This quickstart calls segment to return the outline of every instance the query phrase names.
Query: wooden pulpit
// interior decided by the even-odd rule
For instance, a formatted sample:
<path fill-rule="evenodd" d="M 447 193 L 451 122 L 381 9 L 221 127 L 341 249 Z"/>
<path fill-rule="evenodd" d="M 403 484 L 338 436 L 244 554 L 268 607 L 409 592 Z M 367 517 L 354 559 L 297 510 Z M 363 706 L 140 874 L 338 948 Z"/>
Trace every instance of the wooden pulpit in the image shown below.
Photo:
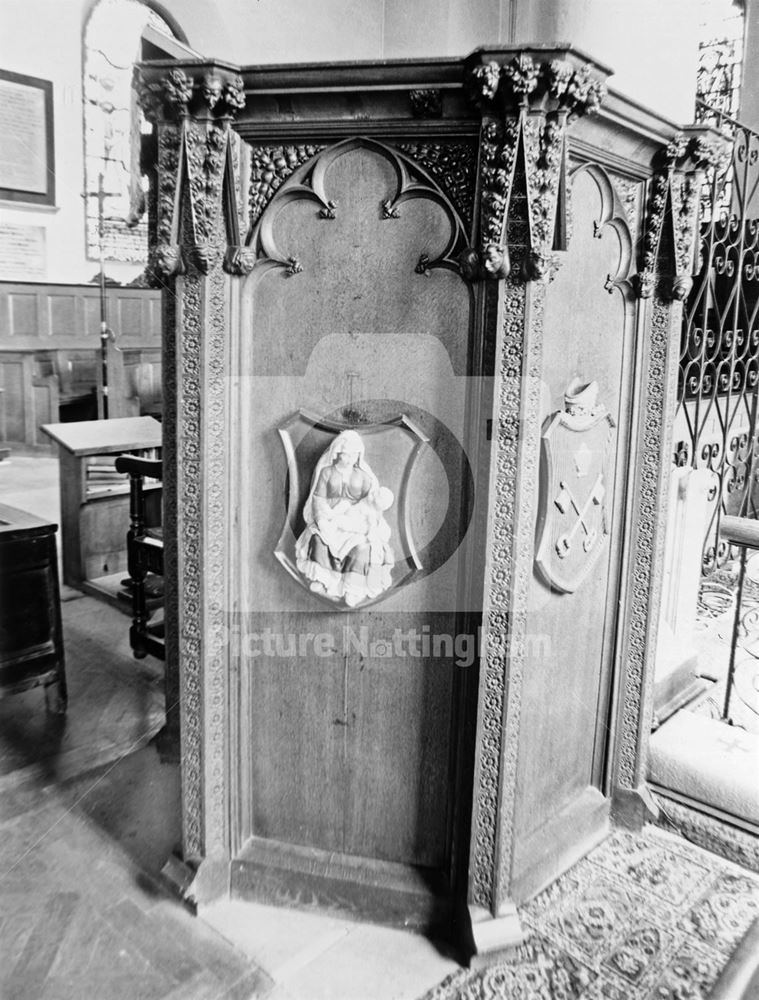
<path fill-rule="evenodd" d="M 674 128 L 606 89 L 608 70 L 566 46 L 478 51 L 465 60 L 234 69 L 222 64 L 146 63 L 139 86 L 142 105 L 156 129 L 153 272 L 165 284 L 164 427 L 168 652 L 181 719 L 184 860 L 195 875 L 190 892 L 199 902 L 218 894 L 332 908 L 403 926 L 444 930 L 482 951 L 521 939 L 516 907 L 562 872 L 619 821 L 640 824 L 648 807 L 643 767 L 662 540 L 662 497 L 681 301 L 693 263 L 696 192 L 704 166 L 702 137 L 691 131 L 673 143 Z"/>

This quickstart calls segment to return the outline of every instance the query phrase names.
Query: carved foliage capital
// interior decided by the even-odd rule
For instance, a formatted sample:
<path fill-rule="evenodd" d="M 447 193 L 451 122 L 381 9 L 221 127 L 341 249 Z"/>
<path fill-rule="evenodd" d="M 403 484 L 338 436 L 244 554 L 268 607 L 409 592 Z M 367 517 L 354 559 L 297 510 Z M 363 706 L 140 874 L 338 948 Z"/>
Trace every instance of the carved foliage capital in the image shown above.
<path fill-rule="evenodd" d="M 526 49 L 504 59 L 492 59 L 471 65 L 467 82 L 470 94 L 475 103 L 485 111 L 508 113 L 527 108 L 577 117 L 597 110 L 605 94 L 605 80 L 598 69 L 577 58 L 561 58 L 562 52 L 544 55 Z"/>
<path fill-rule="evenodd" d="M 189 263 L 201 274 L 208 274 L 220 265 L 225 255 L 228 232 L 232 243 L 239 242 L 236 197 L 239 178 L 235 173 L 229 148 L 233 133 L 214 119 L 198 120 L 187 118 L 177 123 L 163 123 L 158 131 L 157 154 L 157 183 L 155 241 L 150 253 L 150 271 L 156 279 L 164 281 L 184 272 Z M 229 273 L 242 274 L 243 270 L 231 268 Z"/>
<path fill-rule="evenodd" d="M 479 276 L 500 279 L 509 275 L 513 263 L 519 262 L 518 277 L 524 280 L 550 281 L 558 265 L 554 248 L 558 214 L 567 211 L 566 185 L 567 165 L 566 131 L 572 119 L 597 111 L 605 92 L 605 77 L 599 69 L 572 53 L 559 50 L 546 53 L 524 50 L 499 60 L 482 57 L 469 68 L 468 86 L 471 94 L 483 113 L 480 153 L 481 189 L 480 217 Z M 562 225 L 559 232 L 567 233 L 568 225 Z"/>
<path fill-rule="evenodd" d="M 701 191 L 707 170 L 723 170 L 726 163 L 726 149 L 723 143 L 697 129 L 691 129 L 676 134 L 657 156 L 656 169 L 651 181 L 651 190 L 646 221 L 642 261 L 637 280 L 638 292 L 641 298 L 651 297 L 657 289 L 665 299 L 685 300 L 692 286 L 692 277 L 699 267 L 699 220 Z"/>
<path fill-rule="evenodd" d="M 224 67 L 202 66 L 177 66 L 169 70 L 165 68 L 135 67 L 133 84 L 141 107 L 148 121 L 175 121 L 189 116 L 214 118 L 229 121 L 245 104 L 244 84 L 240 75 Z"/>
<path fill-rule="evenodd" d="M 557 214 L 565 205 L 566 156 L 565 123 L 533 115 L 526 115 L 502 123 L 489 118 L 484 121 L 481 137 L 480 266 L 480 277 L 500 279 L 507 277 L 511 270 L 511 261 L 519 262 L 518 276 L 523 280 L 550 280 L 557 266 L 553 249 Z"/>

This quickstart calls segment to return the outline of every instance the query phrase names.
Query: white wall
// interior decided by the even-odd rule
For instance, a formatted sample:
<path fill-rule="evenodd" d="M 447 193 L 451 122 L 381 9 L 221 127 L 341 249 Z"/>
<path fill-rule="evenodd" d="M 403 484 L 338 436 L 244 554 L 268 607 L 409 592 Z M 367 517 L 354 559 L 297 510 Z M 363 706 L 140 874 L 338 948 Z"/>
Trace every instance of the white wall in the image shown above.
<path fill-rule="evenodd" d="M 243 65 L 262 63 L 467 55 L 473 48 L 518 42 L 568 42 L 613 68 L 612 86 L 678 123 L 692 121 L 695 91 L 700 0 L 362 0 L 255 0 L 218 0 L 218 14 L 208 16 L 211 4 L 193 0 L 165 0 L 165 5 L 183 25 L 191 45 L 204 52 Z"/>
<path fill-rule="evenodd" d="M 191 46 L 206 55 L 243 65 L 260 63 L 464 55 L 480 45 L 495 46 L 511 41 L 569 41 L 616 70 L 612 85 L 668 117 L 683 122 L 691 121 L 695 82 L 697 18 L 692 17 L 696 0 L 462 0 L 275 0 L 164 0 L 164 7 L 183 29 Z M 43 226 L 47 235 L 47 281 L 88 281 L 97 271 L 97 262 L 85 259 L 84 245 L 81 35 L 89 4 L 83 0 L 0 0 L 0 68 L 52 80 L 54 87 L 56 198 L 55 210 L 24 209 L 0 202 L 0 224 Z M 130 280 L 141 268 L 108 262 L 106 272 L 119 280 Z"/>
<path fill-rule="evenodd" d="M 700 0 L 536 0 L 516 0 L 514 37 L 516 41 L 566 41 L 610 67 L 614 72 L 610 86 L 679 124 L 687 124 L 693 120 L 696 84 Z"/>
<path fill-rule="evenodd" d="M 47 268 L 44 280 L 64 282 L 87 282 L 98 269 L 98 263 L 85 259 L 83 152 L 81 39 L 83 7 L 81 0 L 0 0 L 0 68 L 53 81 L 56 204 L 54 209 L 22 208 L 11 202 L 0 202 L 0 225 L 33 226 L 44 227 L 46 234 Z M 141 271 L 139 267 L 109 263 L 105 271 L 118 280 L 128 280 Z"/>
<path fill-rule="evenodd" d="M 755 131 L 759 131 L 759 0 L 745 0 L 746 24 L 744 65 L 741 88 L 739 120 Z"/>

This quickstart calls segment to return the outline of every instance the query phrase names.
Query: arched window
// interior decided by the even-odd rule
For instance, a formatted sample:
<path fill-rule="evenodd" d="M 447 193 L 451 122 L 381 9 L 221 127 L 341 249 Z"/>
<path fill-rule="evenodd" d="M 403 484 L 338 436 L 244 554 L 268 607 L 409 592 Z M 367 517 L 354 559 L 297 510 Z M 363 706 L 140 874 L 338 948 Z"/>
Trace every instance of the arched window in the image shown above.
<path fill-rule="evenodd" d="M 90 14 L 84 33 L 84 75 L 83 86 L 86 226 L 86 253 L 88 258 L 109 260 L 144 264 L 147 259 L 147 223 L 145 213 L 145 190 L 139 164 L 141 133 L 150 129 L 136 103 L 132 85 L 133 64 L 149 54 L 153 57 L 175 52 L 171 41 L 177 39 L 177 33 L 161 15 L 140 0 L 99 0 Z"/>
<path fill-rule="evenodd" d="M 699 7 L 700 21 L 699 60 L 697 80 L 697 99 L 713 109 L 734 118 L 738 115 L 745 24 L 743 11 L 730 0 L 709 0 Z M 705 111 L 697 108 L 696 119 L 701 120 L 706 117 Z"/>

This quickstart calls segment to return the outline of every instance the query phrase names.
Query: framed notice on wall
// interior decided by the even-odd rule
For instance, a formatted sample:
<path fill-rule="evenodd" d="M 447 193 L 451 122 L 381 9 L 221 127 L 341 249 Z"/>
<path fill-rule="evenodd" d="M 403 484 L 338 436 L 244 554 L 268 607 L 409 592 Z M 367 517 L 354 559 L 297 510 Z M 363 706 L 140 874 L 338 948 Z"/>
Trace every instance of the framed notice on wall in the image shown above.
<path fill-rule="evenodd" d="M 52 82 L 0 69 L 0 195 L 1 200 L 51 205 L 55 202 Z"/>

